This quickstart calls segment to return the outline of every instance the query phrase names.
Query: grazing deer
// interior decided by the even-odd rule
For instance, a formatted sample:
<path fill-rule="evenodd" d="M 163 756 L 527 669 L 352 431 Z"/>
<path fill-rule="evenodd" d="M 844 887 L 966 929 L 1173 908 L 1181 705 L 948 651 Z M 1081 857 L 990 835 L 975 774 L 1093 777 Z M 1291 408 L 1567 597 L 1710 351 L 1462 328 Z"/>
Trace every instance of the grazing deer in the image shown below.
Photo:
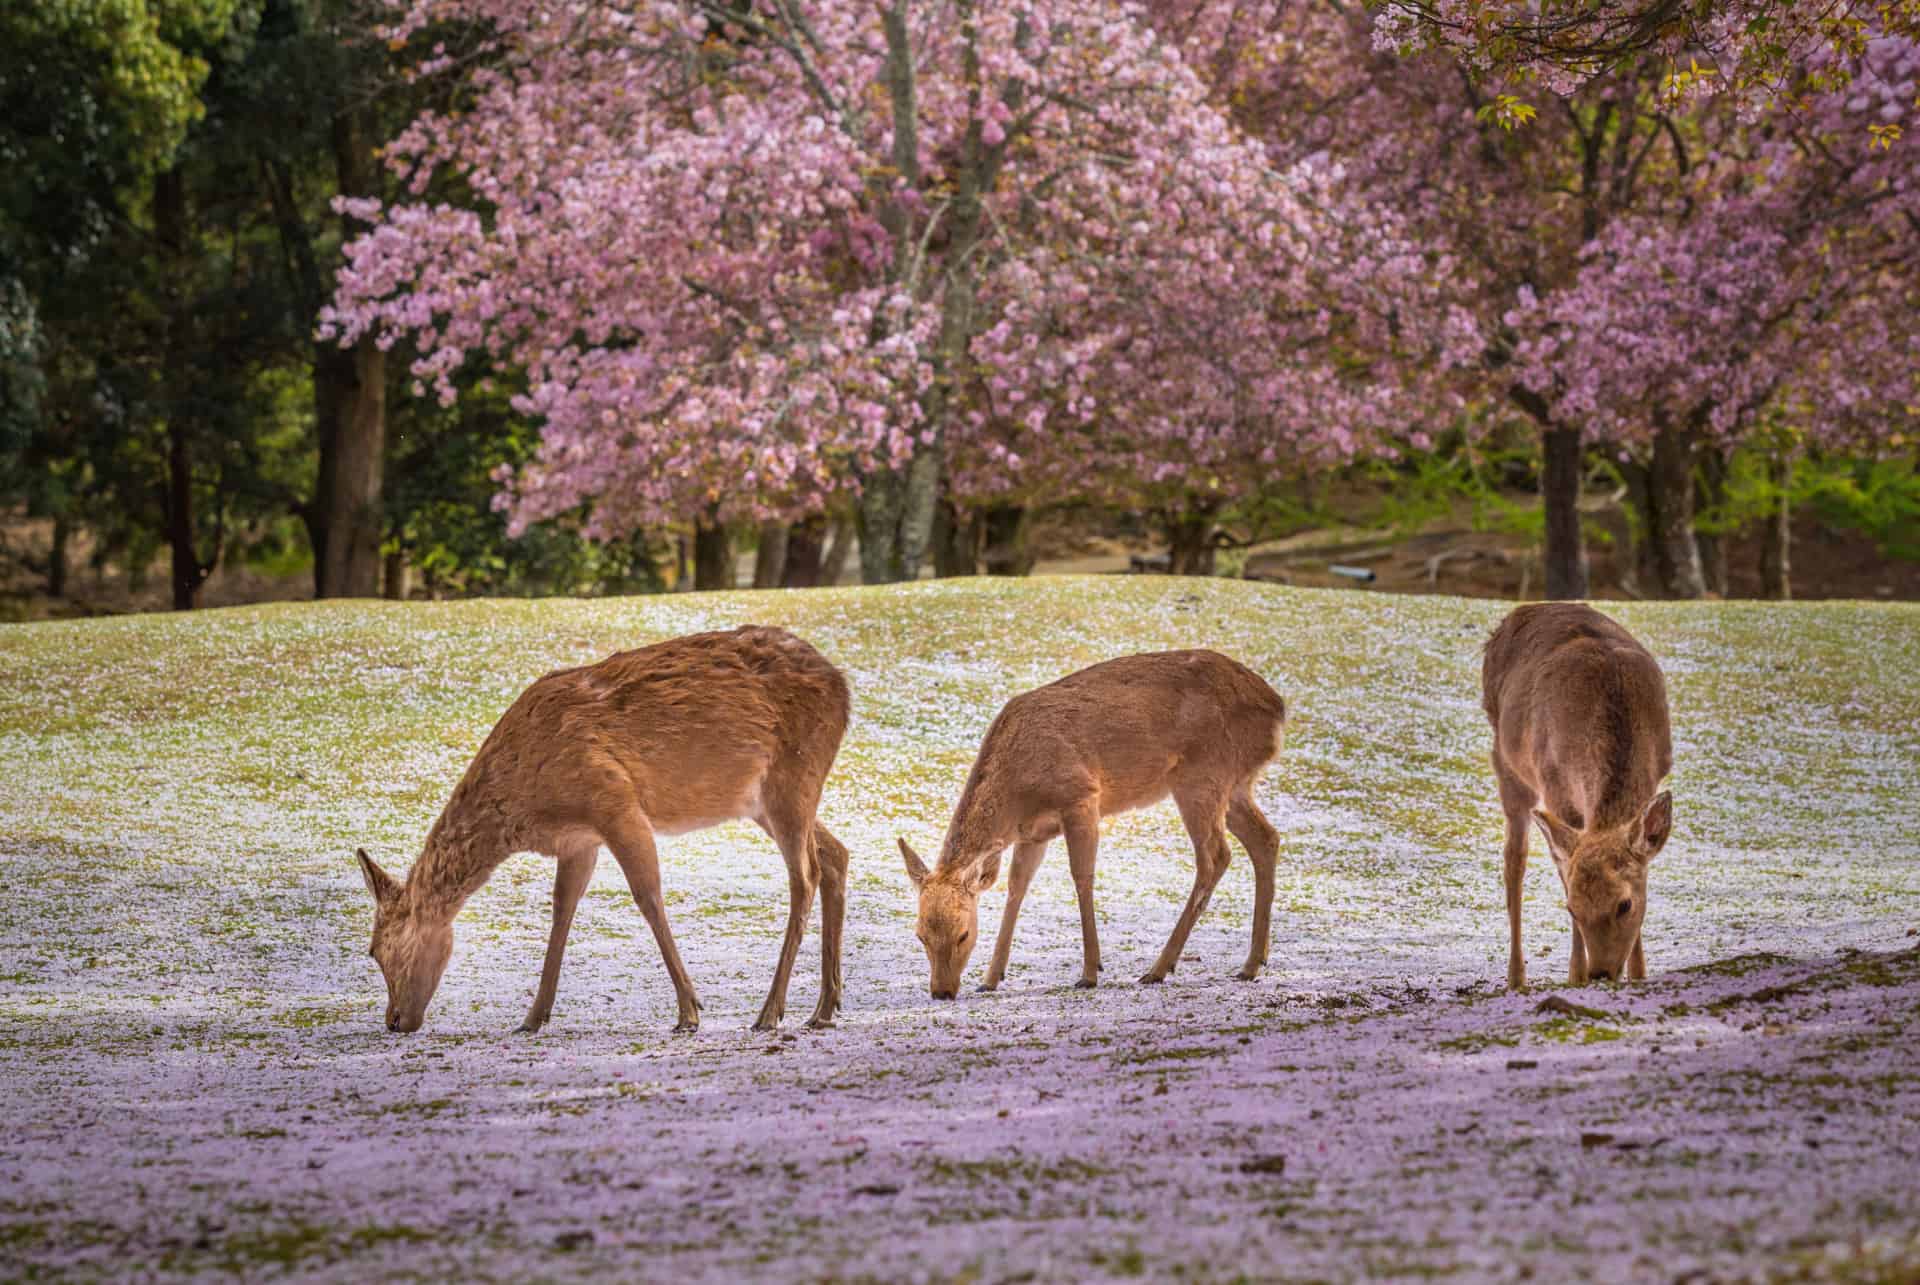
<path fill-rule="evenodd" d="M 1517 990 L 1526 984 L 1521 941 L 1521 893 L 1528 851 L 1528 820 L 1540 825 L 1561 879 L 1573 928 L 1569 982 L 1646 976 L 1641 936 L 1648 865 L 1668 839 L 1672 818 L 1671 794 L 1659 788 L 1671 769 L 1669 714 L 1662 671 L 1650 653 L 1620 624 L 1582 604 L 1552 603 L 1521 606 L 1505 618 L 1484 646 L 1483 705 L 1494 731 L 1492 758 L 1506 822 L 1504 876 L 1510 933 L 1509 986 Z"/>
<path fill-rule="evenodd" d="M 830 1025 L 841 999 L 840 953 L 848 853 L 815 817 L 821 789 L 847 725 L 850 701 L 845 677 L 810 645 L 782 629 L 750 627 L 678 638 L 538 678 L 513 702 L 471 761 L 403 884 L 359 851 L 359 864 L 377 905 L 371 948 L 388 986 L 387 1028 L 404 1033 L 418 1029 L 452 952 L 452 922 L 463 904 L 511 852 L 536 851 L 557 857 L 551 931 L 537 995 L 521 1029 L 534 1032 L 549 1020 L 569 927 L 603 845 L 613 853 L 656 940 L 677 993 L 679 1031 L 697 1030 L 700 1007 L 667 923 L 655 838 L 750 817 L 778 843 L 789 873 L 790 911 L 773 983 L 753 1029 L 771 1029 L 782 1019 L 788 982 L 817 886 L 822 900 L 822 990 L 810 1025 Z"/>
<path fill-rule="evenodd" d="M 993 991 L 1003 980 L 1019 908 L 1051 838 L 1064 835 L 1079 906 L 1083 938 L 1083 967 L 1078 987 L 1094 987 L 1101 967 L 1091 893 L 1100 819 L 1174 797 L 1196 852 L 1193 889 L 1165 947 L 1141 982 L 1160 983 L 1174 968 L 1190 931 L 1231 860 L 1227 829 L 1244 844 L 1254 869 L 1256 896 L 1251 949 L 1239 976 L 1250 981 L 1266 961 L 1279 836 L 1252 800 L 1253 782 L 1282 749 L 1285 703 L 1264 680 L 1234 660 L 1210 650 L 1189 650 L 1137 655 L 1100 663 L 1011 699 L 989 727 L 954 812 L 935 868 L 930 872 L 905 839 L 898 840 L 909 876 L 919 893 L 917 933 L 930 960 L 932 996 L 953 999 L 977 938 L 977 897 L 996 882 L 1004 849 L 1015 847 L 1007 897 L 992 960 L 981 990 Z"/>

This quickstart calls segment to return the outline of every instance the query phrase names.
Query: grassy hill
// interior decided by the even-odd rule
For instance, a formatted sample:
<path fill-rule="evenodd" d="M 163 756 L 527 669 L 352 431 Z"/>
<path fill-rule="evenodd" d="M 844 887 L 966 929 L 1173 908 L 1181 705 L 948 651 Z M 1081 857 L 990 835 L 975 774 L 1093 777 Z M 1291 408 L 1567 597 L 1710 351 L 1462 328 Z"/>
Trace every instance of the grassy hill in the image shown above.
<path fill-rule="evenodd" d="M 1920 923 L 1920 608 L 1882 605 L 1635 604 L 1610 608 L 1663 660 L 1674 702 L 1676 834 L 1650 877 L 1647 986 L 1567 993 L 1603 1017 L 1538 1014 L 1569 944 L 1555 876 L 1535 857 L 1525 924 L 1537 993 L 1505 995 L 1498 818 L 1478 698 L 1478 650 L 1502 603 L 1287 589 L 1218 580 L 1110 577 L 583 601 L 305 604 L 0 628 L 0 1259 L 43 1270 L 569 1275 L 616 1269 L 679 1276 L 1347 1276 L 1388 1273 L 1839 1273 L 1920 1270 L 1920 1195 L 1920 1079 L 1909 1065 L 1920 993 L 1913 932 Z M 856 710 L 822 813 L 853 851 L 843 1020 L 833 1032 L 751 1036 L 786 912 L 783 866 L 759 830 L 740 824 L 662 841 L 670 917 L 708 1013 L 699 1035 L 673 1038 L 671 986 L 611 861 L 581 907 L 552 1025 L 537 1037 L 511 1035 L 538 978 L 552 866 L 534 856 L 510 860 L 462 914 L 454 962 L 421 1034 L 403 1041 L 379 1029 L 384 990 L 366 949 L 372 909 L 349 858 L 356 844 L 403 869 L 492 720 L 539 673 L 675 634 L 752 621 L 794 628 L 848 671 Z M 1062 851 L 1041 868 L 1000 994 L 930 1002 L 893 835 L 934 848 L 981 733 L 1009 695 L 1116 653 L 1184 646 L 1217 647 L 1267 675 L 1294 710 L 1287 752 L 1258 791 L 1283 840 L 1272 970 L 1255 984 L 1230 980 L 1246 946 L 1252 880 L 1239 854 L 1167 987 L 1134 987 L 1186 897 L 1192 855 L 1170 804 L 1110 823 L 1096 881 L 1111 985 L 1077 993 L 1078 924 Z M 810 947 L 787 1005 L 804 1016 L 818 975 Z"/>

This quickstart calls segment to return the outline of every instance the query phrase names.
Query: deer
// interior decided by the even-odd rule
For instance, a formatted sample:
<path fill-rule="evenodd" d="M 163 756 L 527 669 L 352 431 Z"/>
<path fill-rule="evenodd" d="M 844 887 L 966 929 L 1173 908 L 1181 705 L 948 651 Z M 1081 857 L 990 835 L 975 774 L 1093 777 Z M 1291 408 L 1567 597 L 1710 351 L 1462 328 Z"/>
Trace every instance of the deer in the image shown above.
<path fill-rule="evenodd" d="M 930 963 L 930 994 L 941 1001 L 954 999 L 977 939 L 978 898 L 997 881 L 1005 849 L 1014 849 L 1006 900 L 991 962 L 980 991 L 995 992 L 1006 975 L 1015 921 L 1050 840 L 1064 836 L 1081 919 L 1083 958 L 1078 988 L 1096 987 L 1102 966 L 1094 914 L 1093 882 L 1100 819 L 1174 798 L 1196 854 L 1193 886 L 1171 936 L 1141 983 L 1159 984 L 1174 970 L 1190 932 L 1231 860 L 1228 830 L 1244 845 L 1254 870 L 1256 901 L 1250 950 L 1238 977 L 1252 981 L 1266 963 L 1279 839 L 1253 798 L 1254 781 L 1281 752 L 1287 710 L 1281 697 L 1251 669 L 1213 650 L 1182 650 L 1129 656 L 1100 663 L 1010 699 L 992 722 L 980 746 L 931 871 L 903 836 L 897 841 L 918 900 L 916 932 Z"/>
<path fill-rule="evenodd" d="M 613 655 L 592 665 L 550 672 L 527 687 L 500 718 L 457 783 L 404 881 L 394 879 L 361 849 L 355 856 L 376 905 L 371 950 L 388 986 L 387 1030 L 417 1031 L 453 952 L 453 919 L 510 853 L 530 851 L 556 858 L 551 928 L 538 989 L 520 1031 L 536 1032 L 551 1018 L 564 950 L 576 909 L 604 846 L 619 864 L 638 909 L 653 933 L 676 993 L 679 1032 L 697 1031 L 702 1010 L 667 921 L 655 836 L 680 834 L 739 818 L 751 819 L 773 839 L 787 865 L 790 898 L 787 923 L 770 991 L 753 1027 L 760 1032 L 776 1027 L 817 887 L 822 905 L 822 983 L 810 1027 L 830 1026 L 841 1004 L 841 945 L 849 852 L 816 818 L 822 788 L 847 726 L 851 699 L 844 675 L 808 643 L 781 628 L 750 627 L 685 636 Z"/>
<path fill-rule="evenodd" d="M 1643 926 L 1648 866 L 1667 841 L 1672 827 L 1672 793 L 1660 787 L 1672 768 L 1668 703 L 1661 668 L 1649 651 L 1620 624 L 1582 603 L 1546 603 L 1521 606 L 1506 617 L 1489 638 L 1483 652 L 1483 706 L 1493 730 L 1492 761 L 1505 820 L 1504 877 L 1510 936 L 1508 986 L 1519 991 L 1527 982 L 1521 940 L 1521 898 L 1532 822 L 1544 836 L 1561 881 L 1572 929 L 1569 983 L 1645 978 Z"/>

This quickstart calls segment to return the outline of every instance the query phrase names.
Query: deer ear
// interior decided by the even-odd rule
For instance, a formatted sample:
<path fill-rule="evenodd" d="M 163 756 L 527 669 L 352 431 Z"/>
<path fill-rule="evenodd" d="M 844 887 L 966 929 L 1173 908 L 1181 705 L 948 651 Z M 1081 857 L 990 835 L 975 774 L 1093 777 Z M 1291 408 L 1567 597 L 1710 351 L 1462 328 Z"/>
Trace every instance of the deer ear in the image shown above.
<path fill-rule="evenodd" d="M 913 848 L 902 837 L 897 842 L 903 857 L 910 880 L 916 889 L 922 887 L 928 875 L 928 870 Z"/>
<path fill-rule="evenodd" d="M 1535 809 L 1532 816 L 1547 839 L 1554 856 L 1563 858 L 1570 855 L 1578 843 L 1580 833 L 1544 809 Z"/>
<path fill-rule="evenodd" d="M 370 892 L 378 903 L 384 904 L 398 895 L 400 885 L 373 861 L 363 849 L 356 849 L 356 855 L 363 877 Z"/>
<path fill-rule="evenodd" d="M 1651 802 L 1639 820 L 1640 835 L 1634 850 L 1644 860 L 1649 860 L 1661 850 L 1670 835 L 1672 820 L 1672 802 L 1670 791 L 1662 791 Z"/>

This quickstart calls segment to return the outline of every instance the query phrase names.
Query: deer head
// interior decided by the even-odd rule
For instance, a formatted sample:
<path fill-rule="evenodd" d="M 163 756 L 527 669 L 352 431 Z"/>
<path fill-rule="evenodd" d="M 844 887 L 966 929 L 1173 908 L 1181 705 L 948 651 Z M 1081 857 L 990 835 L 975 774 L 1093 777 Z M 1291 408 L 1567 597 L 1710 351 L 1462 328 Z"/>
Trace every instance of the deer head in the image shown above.
<path fill-rule="evenodd" d="M 451 922 L 434 923 L 416 911 L 405 886 L 386 873 L 362 849 L 356 852 L 361 871 L 375 902 L 375 918 L 370 953 L 381 968 L 389 992 L 385 1023 L 389 1031 L 405 1033 L 418 1030 L 449 960 L 453 941 Z"/>
<path fill-rule="evenodd" d="M 1622 979 L 1646 909 L 1646 877 L 1649 863 L 1668 839 L 1672 822 L 1671 795 L 1663 790 L 1632 822 L 1603 831 L 1577 828 L 1540 809 L 1533 814 L 1545 836 L 1567 893 L 1567 908 L 1584 947 L 1588 977 L 1576 981 Z"/>
<path fill-rule="evenodd" d="M 919 893 L 916 933 L 927 954 L 930 966 L 930 993 L 935 999 L 955 999 L 963 972 L 978 940 L 977 909 L 979 895 L 993 884 L 997 875 L 997 861 L 986 861 L 960 868 L 928 870 L 912 847 L 903 839 L 897 840 L 911 881 Z"/>

